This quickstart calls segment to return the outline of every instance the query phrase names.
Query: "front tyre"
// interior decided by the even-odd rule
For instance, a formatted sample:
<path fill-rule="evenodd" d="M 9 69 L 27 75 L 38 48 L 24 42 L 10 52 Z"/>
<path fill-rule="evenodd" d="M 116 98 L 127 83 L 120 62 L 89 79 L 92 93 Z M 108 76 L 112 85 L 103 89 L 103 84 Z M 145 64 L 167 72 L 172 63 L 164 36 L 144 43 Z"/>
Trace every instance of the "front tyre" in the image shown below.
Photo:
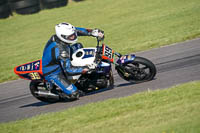
<path fill-rule="evenodd" d="M 108 84 L 109 83 L 108 87 L 109 89 L 113 89 L 114 87 L 114 78 L 112 70 L 112 68 L 109 73 L 109 75 L 108 82 L 109 80 Z"/>
<path fill-rule="evenodd" d="M 156 72 L 156 68 L 154 64 L 149 60 L 145 58 L 141 57 L 135 57 L 135 58 L 132 62 L 128 62 L 123 64 L 124 70 L 125 71 L 121 71 L 118 69 L 117 71 L 120 76 L 121 77 L 126 80 L 130 82 L 138 83 L 147 81 L 151 80 L 155 77 L 157 70 Z"/>

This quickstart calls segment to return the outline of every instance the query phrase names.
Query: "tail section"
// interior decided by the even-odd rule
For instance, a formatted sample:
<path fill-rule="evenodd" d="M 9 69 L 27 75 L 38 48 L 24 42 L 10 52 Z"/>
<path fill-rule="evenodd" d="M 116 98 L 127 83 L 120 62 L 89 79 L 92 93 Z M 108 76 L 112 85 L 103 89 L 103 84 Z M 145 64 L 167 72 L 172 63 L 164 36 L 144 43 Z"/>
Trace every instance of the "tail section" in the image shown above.
<path fill-rule="evenodd" d="M 21 78 L 28 80 L 41 80 L 43 79 L 42 66 L 42 60 L 38 60 L 36 61 L 35 61 L 21 65 L 15 67 L 14 70 L 15 74 L 16 74 Z"/>

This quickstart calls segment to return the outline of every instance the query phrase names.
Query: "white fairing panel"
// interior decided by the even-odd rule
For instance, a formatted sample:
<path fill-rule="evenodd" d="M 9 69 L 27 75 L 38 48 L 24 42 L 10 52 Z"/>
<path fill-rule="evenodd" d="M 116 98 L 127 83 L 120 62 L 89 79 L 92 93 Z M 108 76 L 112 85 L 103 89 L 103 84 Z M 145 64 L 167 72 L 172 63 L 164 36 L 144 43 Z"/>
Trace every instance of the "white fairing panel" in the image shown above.
<path fill-rule="evenodd" d="M 74 66 L 84 66 L 94 63 L 96 52 L 96 48 L 81 48 L 83 49 L 78 49 L 76 52 L 72 54 L 72 59 L 71 64 Z"/>
<path fill-rule="evenodd" d="M 75 53 L 72 54 L 72 59 L 71 64 L 74 66 L 86 66 L 90 64 L 94 63 L 96 52 L 96 48 L 80 48 L 82 49 L 78 49 Z M 81 75 L 77 75 L 75 76 L 70 76 L 68 77 L 70 81 L 71 80 L 78 80 Z"/>

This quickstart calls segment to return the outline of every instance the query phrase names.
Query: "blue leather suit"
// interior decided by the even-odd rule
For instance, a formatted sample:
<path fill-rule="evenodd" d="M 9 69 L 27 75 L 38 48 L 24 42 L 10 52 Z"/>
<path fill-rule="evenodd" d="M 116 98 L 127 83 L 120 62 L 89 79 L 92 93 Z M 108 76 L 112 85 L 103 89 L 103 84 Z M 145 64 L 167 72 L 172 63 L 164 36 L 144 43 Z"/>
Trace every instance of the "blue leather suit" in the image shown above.
<path fill-rule="evenodd" d="M 77 89 L 74 84 L 73 84 L 69 82 L 71 81 L 67 80 L 67 76 L 78 75 L 76 74 L 81 74 L 84 68 L 85 67 L 75 67 L 71 65 L 71 60 L 70 60 L 73 50 L 70 45 L 63 42 L 59 39 L 58 39 L 56 35 L 53 35 L 47 43 L 45 47 L 43 52 L 42 63 L 43 68 L 42 69 L 44 75 L 46 80 L 51 84 L 53 83 L 54 84 L 58 86 L 64 93 L 69 94 L 70 94 Z M 80 28 L 76 27 L 77 35 L 80 36 L 91 36 L 91 31 L 93 30 L 82 28 Z M 81 48 L 82 45 L 80 44 L 75 44 L 76 46 Z"/>

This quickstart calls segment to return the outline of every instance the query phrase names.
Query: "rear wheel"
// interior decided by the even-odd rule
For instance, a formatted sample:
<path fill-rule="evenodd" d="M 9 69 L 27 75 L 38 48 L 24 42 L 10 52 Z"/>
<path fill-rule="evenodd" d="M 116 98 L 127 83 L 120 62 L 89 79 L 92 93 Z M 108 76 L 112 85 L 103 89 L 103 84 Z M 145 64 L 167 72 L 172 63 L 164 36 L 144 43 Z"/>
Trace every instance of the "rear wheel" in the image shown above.
<path fill-rule="evenodd" d="M 34 7 L 23 8 L 23 9 L 16 10 L 16 13 L 25 15 L 26 14 L 31 14 L 36 13 L 40 11 L 40 7 L 36 6 L 32 6 Z"/>
<path fill-rule="evenodd" d="M 41 0 L 42 7 L 48 9 L 56 8 L 60 7 L 67 6 L 68 2 L 68 0 Z"/>
<path fill-rule="evenodd" d="M 58 102 L 60 99 L 59 95 L 52 93 L 47 90 L 46 91 L 45 84 L 42 82 L 31 81 L 30 86 L 30 90 L 32 95 L 39 100 L 44 102 L 53 103 Z"/>
<path fill-rule="evenodd" d="M 16 13 L 21 14 L 31 14 L 36 13 L 40 11 L 40 1 L 38 0 L 20 0 L 14 1 L 15 0 L 11 1 L 10 0 L 10 4 L 13 11 L 14 10 Z"/>
<path fill-rule="evenodd" d="M 8 18 L 10 16 L 11 12 L 9 5 L 7 3 L 3 3 L 3 1 L 0 5 L 0 19 L 3 18 Z"/>
<path fill-rule="evenodd" d="M 155 77 L 156 73 L 156 68 L 154 64 L 149 60 L 145 58 L 141 57 L 135 57 L 134 61 L 126 63 L 123 64 L 124 69 L 125 67 L 125 72 L 123 72 L 118 69 L 117 70 L 118 74 L 124 79 L 130 82 L 138 83 L 151 80 Z"/>

